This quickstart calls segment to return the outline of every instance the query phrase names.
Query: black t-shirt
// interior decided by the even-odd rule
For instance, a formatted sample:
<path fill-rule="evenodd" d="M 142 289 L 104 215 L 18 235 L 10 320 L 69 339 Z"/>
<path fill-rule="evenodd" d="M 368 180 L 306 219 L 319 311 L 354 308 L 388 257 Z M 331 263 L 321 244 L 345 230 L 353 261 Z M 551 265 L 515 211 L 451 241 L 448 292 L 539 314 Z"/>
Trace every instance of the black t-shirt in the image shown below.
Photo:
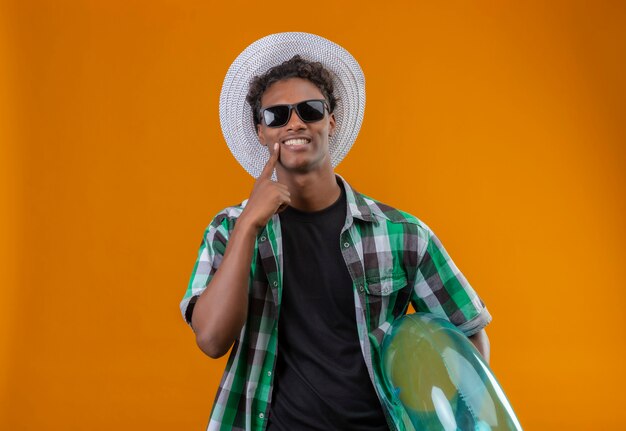
<path fill-rule="evenodd" d="M 341 196 L 334 204 L 324 210 L 306 213 L 290 207 L 280 214 L 284 265 L 282 300 L 278 325 L 278 352 L 268 430 L 274 431 L 311 430 L 388 430 L 383 411 L 371 381 L 361 352 L 356 323 L 353 285 L 340 250 L 340 233 L 346 218 L 346 197 L 342 186 Z"/>

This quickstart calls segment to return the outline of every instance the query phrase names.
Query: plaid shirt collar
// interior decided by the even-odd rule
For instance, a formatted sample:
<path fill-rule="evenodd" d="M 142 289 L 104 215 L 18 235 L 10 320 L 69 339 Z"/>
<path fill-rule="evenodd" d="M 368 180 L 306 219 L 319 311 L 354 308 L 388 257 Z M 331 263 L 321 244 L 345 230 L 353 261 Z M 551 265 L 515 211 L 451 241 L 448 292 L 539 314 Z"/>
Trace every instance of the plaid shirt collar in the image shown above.
<path fill-rule="evenodd" d="M 336 177 L 341 180 L 345 188 L 347 204 L 347 217 L 348 225 L 352 224 L 354 218 L 368 222 L 377 223 L 377 217 L 381 217 L 384 219 L 390 219 L 387 215 L 381 211 L 379 207 L 371 200 L 369 202 L 366 200 L 366 196 L 353 189 L 347 181 L 341 176 L 335 173 Z M 273 225 L 279 224 L 278 217 L 276 213 L 273 217 Z M 242 210 L 248 204 L 248 198 L 241 203 Z"/>
<path fill-rule="evenodd" d="M 344 185 L 346 194 L 347 204 L 347 214 L 349 223 L 351 224 L 353 217 L 367 222 L 376 222 L 373 210 L 378 209 L 374 206 L 367 203 L 363 195 L 359 193 L 350 186 L 344 178 L 337 174 L 335 175 L 341 180 Z M 382 212 L 379 214 L 386 218 Z"/>

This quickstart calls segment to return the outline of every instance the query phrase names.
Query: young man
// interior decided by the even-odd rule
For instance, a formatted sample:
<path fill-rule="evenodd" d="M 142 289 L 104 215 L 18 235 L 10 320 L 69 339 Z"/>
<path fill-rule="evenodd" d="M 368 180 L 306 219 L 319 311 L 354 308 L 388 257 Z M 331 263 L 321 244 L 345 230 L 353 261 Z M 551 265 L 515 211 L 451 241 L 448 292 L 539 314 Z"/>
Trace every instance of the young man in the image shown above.
<path fill-rule="evenodd" d="M 181 310 L 195 332 L 198 345 L 209 357 L 220 357 L 233 347 L 214 405 L 208 429 L 263 430 L 363 430 L 412 429 L 402 407 L 383 379 L 379 344 L 393 320 L 405 314 L 410 302 L 417 311 L 427 311 L 448 319 L 466 333 L 487 360 L 489 352 L 484 327 L 490 320 L 489 313 L 429 228 L 414 217 L 357 193 L 345 180 L 334 173 L 334 167 L 348 151 L 358 133 L 364 109 L 364 83 L 359 65 L 343 48 L 317 36 L 301 33 L 284 33 L 265 37 L 247 48 L 232 65 L 225 80 L 220 105 L 222 128 L 229 146 L 242 165 L 257 178 L 249 199 L 218 214 L 208 227 Z M 242 88 L 246 85 L 249 108 L 231 109 L 241 105 Z"/>

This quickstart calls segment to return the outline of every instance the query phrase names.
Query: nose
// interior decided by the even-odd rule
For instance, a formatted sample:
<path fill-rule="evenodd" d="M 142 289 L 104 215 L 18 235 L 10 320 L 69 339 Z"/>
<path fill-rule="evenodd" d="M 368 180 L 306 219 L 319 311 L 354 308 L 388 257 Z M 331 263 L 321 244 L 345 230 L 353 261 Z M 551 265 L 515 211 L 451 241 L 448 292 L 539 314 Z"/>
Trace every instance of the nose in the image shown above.
<path fill-rule="evenodd" d="M 286 124 L 287 130 L 301 130 L 307 127 L 306 126 L 306 125 L 301 119 L 297 113 L 294 106 L 291 109 L 291 114 L 288 123 Z"/>

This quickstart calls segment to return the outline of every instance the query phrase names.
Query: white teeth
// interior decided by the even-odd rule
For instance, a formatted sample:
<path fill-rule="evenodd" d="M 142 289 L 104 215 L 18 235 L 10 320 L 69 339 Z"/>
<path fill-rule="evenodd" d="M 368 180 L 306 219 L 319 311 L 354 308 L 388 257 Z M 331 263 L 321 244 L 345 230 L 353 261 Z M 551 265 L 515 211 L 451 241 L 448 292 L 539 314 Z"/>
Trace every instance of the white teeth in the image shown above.
<path fill-rule="evenodd" d="M 308 143 L 308 140 L 303 138 L 298 138 L 300 139 L 290 139 L 284 142 L 284 144 L 289 146 L 298 145 L 304 145 Z"/>

